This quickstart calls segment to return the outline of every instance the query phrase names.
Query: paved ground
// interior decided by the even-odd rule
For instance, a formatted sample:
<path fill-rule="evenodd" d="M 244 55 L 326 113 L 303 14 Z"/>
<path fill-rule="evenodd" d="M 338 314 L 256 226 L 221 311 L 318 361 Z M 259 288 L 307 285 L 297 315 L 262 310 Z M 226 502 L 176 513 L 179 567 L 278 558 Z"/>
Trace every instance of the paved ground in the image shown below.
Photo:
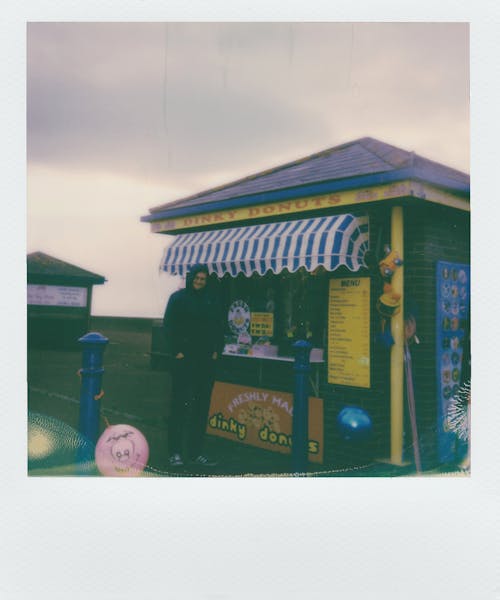
<path fill-rule="evenodd" d="M 105 394 L 101 401 L 102 431 L 106 426 L 106 421 L 112 424 L 126 423 L 135 427 L 143 433 L 148 441 L 150 453 L 146 474 L 150 476 L 192 477 L 197 476 L 288 476 L 292 473 L 291 457 L 218 438 L 211 436 L 206 436 L 206 453 L 218 461 L 218 466 L 214 468 L 187 468 L 172 470 L 168 465 L 166 425 L 168 414 L 168 398 L 171 390 L 168 372 L 152 370 L 150 366 L 150 328 L 128 326 L 109 325 L 97 329 L 110 340 L 104 354 L 103 390 Z M 80 381 L 77 372 L 81 365 L 81 354 L 79 350 L 71 351 L 32 350 L 28 351 L 28 411 L 53 417 L 74 428 L 78 428 Z M 333 477 L 338 476 L 358 477 L 362 476 L 381 477 L 406 476 L 415 474 L 413 467 L 397 467 L 377 462 L 346 469 L 333 466 L 320 466 L 310 463 L 307 476 Z M 63 468 L 53 468 L 42 471 L 30 471 L 30 475 L 75 475 L 70 465 Z M 98 475 L 97 471 L 90 469 L 87 474 Z"/>

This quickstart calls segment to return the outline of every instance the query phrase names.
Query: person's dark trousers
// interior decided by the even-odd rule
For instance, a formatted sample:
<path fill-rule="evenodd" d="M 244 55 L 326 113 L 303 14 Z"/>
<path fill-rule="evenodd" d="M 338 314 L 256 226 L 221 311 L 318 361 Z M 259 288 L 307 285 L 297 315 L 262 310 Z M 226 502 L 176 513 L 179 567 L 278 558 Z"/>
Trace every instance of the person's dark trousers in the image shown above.
<path fill-rule="evenodd" d="M 172 401 L 170 414 L 168 422 L 168 443 L 170 455 L 177 453 L 182 454 L 184 432 L 188 431 L 188 448 L 189 458 L 193 459 L 201 454 L 204 435 L 206 429 L 211 393 L 213 385 L 215 361 L 210 357 L 186 357 L 182 359 L 174 359 L 172 369 Z"/>

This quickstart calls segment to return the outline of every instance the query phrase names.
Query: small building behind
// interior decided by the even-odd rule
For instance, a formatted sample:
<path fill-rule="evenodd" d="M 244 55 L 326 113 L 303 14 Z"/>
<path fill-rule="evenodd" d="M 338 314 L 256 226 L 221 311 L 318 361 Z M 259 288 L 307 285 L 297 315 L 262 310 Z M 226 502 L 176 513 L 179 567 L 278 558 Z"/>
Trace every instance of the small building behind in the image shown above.
<path fill-rule="evenodd" d="M 27 313 L 28 347 L 35 348 L 68 349 L 78 349 L 77 340 L 88 331 L 91 312 L 93 286 L 105 283 L 105 277 L 86 270 L 41 252 L 35 252 L 27 255 Z"/>

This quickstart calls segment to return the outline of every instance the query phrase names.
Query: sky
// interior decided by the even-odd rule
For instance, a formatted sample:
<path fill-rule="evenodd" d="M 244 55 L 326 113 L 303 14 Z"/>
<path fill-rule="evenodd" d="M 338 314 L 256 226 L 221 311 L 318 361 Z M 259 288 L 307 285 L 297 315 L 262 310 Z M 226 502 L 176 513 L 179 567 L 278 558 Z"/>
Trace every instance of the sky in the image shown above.
<path fill-rule="evenodd" d="M 92 313 L 98 316 L 161 317 L 169 294 L 181 285 L 180 279 L 159 272 L 160 258 L 171 237 L 150 232 L 149 225 L 139 220 L 150 208 L 367 135 L 469 173 L 469 26 L 465 23 L 381 23 L 289 22 L 274 23 L 126 22 L 30 22 L 27 31 L 27 253 L 41 251 L 106 277 L 106 284 L 94 287 Z"/>

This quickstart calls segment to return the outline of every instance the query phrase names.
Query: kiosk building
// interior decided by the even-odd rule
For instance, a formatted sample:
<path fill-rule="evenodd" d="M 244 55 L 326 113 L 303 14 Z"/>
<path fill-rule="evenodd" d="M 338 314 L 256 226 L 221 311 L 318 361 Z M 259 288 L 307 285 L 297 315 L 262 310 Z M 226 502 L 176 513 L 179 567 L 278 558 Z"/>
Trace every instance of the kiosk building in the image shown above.
<path fill-rule="evenodd" d="M 292 341 L 302 338 L 311 342 L 311 396 L 309 409 L 310 459 L 329 464 L 362 462 L 361 445 L 341 438 L 336 418 L 345 406 L 363 408 L 373 423 L 370 447 L 371 456 L 399 465 L 412 459 L 416 443 L 425 466 L 452 461 L 458 442 L 447 426 L 447 408 L 468 373 L 468 350 L 470 277 L 470 175 L 380 141 L 366 137 L 152 209 L 141 220 L 150 224 L 151 232 L 173 236 L 160 265 L 165 272 L 184 276 L 192 263 L 206 263 L 228 311 L 226 345 L 212 399 L 208 432 L 281 452 L 290 452 L 293 380 Z M 408 377 L 413 383 L 415 411 L 407 410 Z M 406 359 L 412 358 L 412 372 Z"/>

